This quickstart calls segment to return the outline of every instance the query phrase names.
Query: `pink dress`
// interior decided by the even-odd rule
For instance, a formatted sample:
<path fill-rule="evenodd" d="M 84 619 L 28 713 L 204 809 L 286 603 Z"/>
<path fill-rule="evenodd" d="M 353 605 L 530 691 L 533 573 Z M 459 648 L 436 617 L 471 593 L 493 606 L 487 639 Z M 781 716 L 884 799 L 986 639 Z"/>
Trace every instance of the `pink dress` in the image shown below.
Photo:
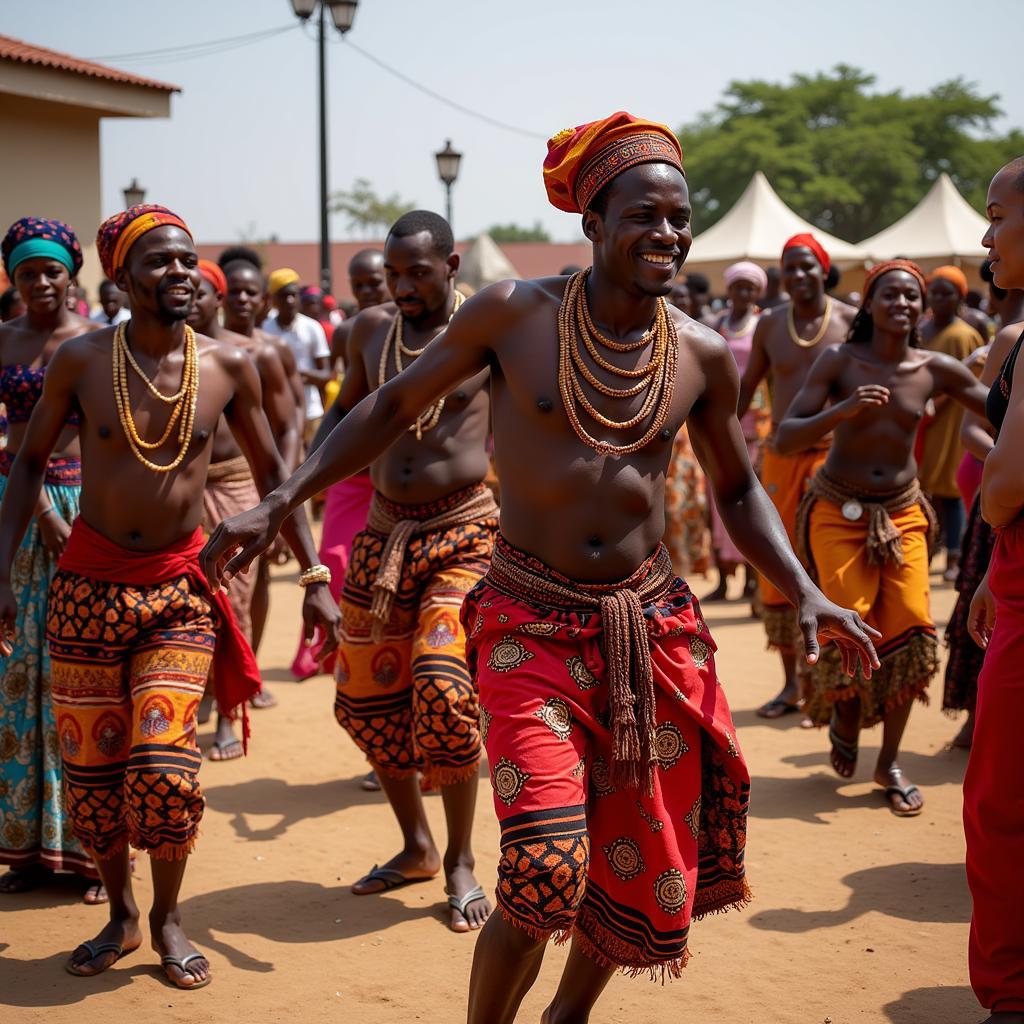
<path fill-rule="evenodd" d="M 752 340 L 759 318 L 759 313 L 751 313 L 748 317 L 743 333 L 735 334 L 728 329 L 728 316 L 721 320 L 718 330 L 725 338 L 736 363 L 740 376 L 744 373 L 752 351 Z M 737 563 L 745 561 L 744 557 L 731 540 L 719 515 L 713 499 L 712 488 L 708 486 L 712 541 L 713 549 L 719 561 L 726 563 Z M 740 421 L 751 463 L 756 468 L 758 455 L 757 412 L 752 406 Z"/>

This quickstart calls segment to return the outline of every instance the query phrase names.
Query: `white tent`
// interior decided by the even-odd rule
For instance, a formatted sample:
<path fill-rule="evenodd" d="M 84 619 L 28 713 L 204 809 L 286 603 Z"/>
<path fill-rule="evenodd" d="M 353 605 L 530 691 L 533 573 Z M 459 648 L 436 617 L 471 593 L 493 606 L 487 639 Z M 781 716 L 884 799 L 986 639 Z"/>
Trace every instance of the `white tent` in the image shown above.
<path fill-rule="evenodd" d="M 881 232 L 861 243 L 872 259 L 878 261 L 899 257 L 915 260 L 927 269 L 944 264 L 979 266 L 988 253 L 980 242 L 988 227 L 988 223 L 960 194 L 946 173 L 942 173 L 924 198 L 902 218 Z"/>
<path fill-rule="evenodd" d="M 795 233 L 811 232 L 824 247 L 837 267 L 862 267 L 867 254 L 863 247 L 846 242 L 823 231 L 801 218 L 782 201 L 761 171 L 757 171 L 735 205 L 714 225 L 695 238 L 684 270 L 700 271 L 709 277 L 715 290 L 720 290 L 724 268 L 739 260 L 746 259 L 765 265 L 778 263 L 784 242 Z"/>
<path fill-rule="evenodd" d="M 469 284 L 475 291 L 499 281 L 519 278 L 519 274 L 500 248 L 486 232 L 474 239 L 462 256 L 457 277 L 459 283 Z"/>

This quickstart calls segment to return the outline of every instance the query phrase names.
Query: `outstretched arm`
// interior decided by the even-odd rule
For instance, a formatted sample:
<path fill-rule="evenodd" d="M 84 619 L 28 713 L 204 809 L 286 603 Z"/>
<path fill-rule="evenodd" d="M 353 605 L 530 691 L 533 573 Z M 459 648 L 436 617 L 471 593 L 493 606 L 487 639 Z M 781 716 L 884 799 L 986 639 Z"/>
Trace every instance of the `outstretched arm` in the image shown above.
<path fill-rule="evenodd" d="M 211 582 L 228 580 L 251 563 L 272 541 L 286 517 L 314 494 L 366 467 L 402 435 L 422 411 L 462 382 L 490 365 L 493 322 L 503 316 L 504 292 L 492 285 L 464 304 L 447 327 L 407 369 L 358 403 L 290 478 L 268 494 L 257 508 L 219 525 L 203 552 L 204 567 Z"/>
<path fill-rule="evenodd" d="M 706 361 L 705 390 L 691 412 L 688 423 L 693 449 L 711 482 L 716 504 L 727 530 L 748 561 L 776 585 L 798 610 L 808 662 L 813 663 L 818 659 L 818 635 L 836 641 L 842 653 L 845 672 L 853 676 L 858 658 L 865 676 L 879 664 L 871 639 L 880 635 L 862 622 L 857 613 L 831 604 L 815 586 L 794 553 L 776 509 L 753 473 L 735 409 L 738 390 L 737 372 L 724 344 Z"/>
<path fill-rule="evenodd" d="M 833 349 L 828 349 L 813 364 L 807 379 L 776 430 L 775 449 L 782 455 L 794 454 L 807 449 L 842 421 L 854 417 L 867 408 L 887 404 L 890 390 L 880 385 L 861 385 L 850 397 L 826 407 L 838 373 L 842 354 Z"/>
<path fill-rule="evenodd" d="M 740 382 L 737 414 L 741 419 L 747 412 L 758 386 L 767 373 L 770 365 L 764 342 L 767 331 L 768 313 L 760 318 L 754 332 L 750 357 Z"/>
<path fill-rule="evenodd" d="M 933 356 L 936 381 L 942 393 L 959 402 L 971 413 L 980 416 L 985 415 L 987 398 L 989 388 L 980 382 L 964 364 L 954 358 L 941 353 L 937 353 Z"/>

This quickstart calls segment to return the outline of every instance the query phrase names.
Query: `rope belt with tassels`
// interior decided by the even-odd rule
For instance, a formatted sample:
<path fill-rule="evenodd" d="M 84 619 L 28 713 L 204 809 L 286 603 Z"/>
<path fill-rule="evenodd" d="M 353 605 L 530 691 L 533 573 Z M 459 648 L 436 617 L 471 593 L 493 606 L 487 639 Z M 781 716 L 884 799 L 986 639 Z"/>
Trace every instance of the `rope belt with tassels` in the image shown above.
<path fill-rule="evenodd" d="M 374 643 L 381 643 L 400 584 L 407 546 L 412 537 L 420 534 L 451 529 L 498 517 L 499 509 L 489 488 L 484 487 L 471 493 L 464 502 L 426 520 L 400 519 L 393 515 L 375 493 L 371 501 L 367 521 L 367 529 L 387 536 L 377 576 L 372 585 L 371 618 L 371 638 Z"/>
<path fill-rule="evenodd" d="M 602 617 L 604 650 L 607 663 L 613 746 L 612 781 L 635 789 L 642 784 L 645 794 L 653 793 L 655 754 L 655 690 L 647 626 L 642 607 L 655 601 L 667 591 L 675 576 L 668 551 L 662 545 L 650 561 L 649 570 L 642 579 L 609 589 L 582 590 L 542 574 L 507 556 L 499 543 L 495 550 L 486 579 L 497 588 L 520 598 L 565 608 L 597 608 Z"/>

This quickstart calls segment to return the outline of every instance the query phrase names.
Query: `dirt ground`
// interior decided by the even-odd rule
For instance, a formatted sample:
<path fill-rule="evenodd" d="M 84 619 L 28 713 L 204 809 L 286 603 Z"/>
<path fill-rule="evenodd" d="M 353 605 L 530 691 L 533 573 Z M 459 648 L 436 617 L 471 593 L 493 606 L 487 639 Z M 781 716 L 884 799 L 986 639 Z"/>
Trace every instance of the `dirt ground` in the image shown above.
<path fill-rule="evenodd" d="M 352 1022 L 356 1024 L 463 1021 L 474 937 L 454 934 L 444 924 L 442 879 L 374 898 L 350 895 L 349 883 L 397 849 L 398 833 L 382 795 L 363 793 L 356 784 L 366 766 L 332 715 L 333 684 L 326 676 L 295 684 L 287 672 L 298 634 L 300 593 L 287 567 L 274 578 L 270 632 L 259 660 L 280 707 L 254 714 L 251 754 L 246 760 L 204 765 L 202 779 L 209 803 L 198 848 L 185 879 L 182 909 L 191 937 L 210 957 L 215 981 L 200 993 L 177 992 L 162 982 L 148 944 L 97 979 L 74 979 L 61 969 L 69 950 L 99 929 L 104 911 L 81 904 L 78 887 L 69 881 L 0 902 L 0 1020 L 1 1024 L 165 1021 Z M 616 976 L 593 1016 L 594 1024 L 694 1021 L 703 1024 L 968 1024 L 983 1018 L 967 982 L 966 949 L 970 904 L 963 866 L 961 782 L 967 756 L 947 747 L 958 726 L 941 713 L 941 679 L 931 686 L 932 706 L 914 708 L 905 742 L 904 771 L 923 789 L 927 808 L 917 819 L 897 820 L 869 779 L 881 732 L 865 734 L 857 777 L 844 784 L 828 769 L 825 734 L 799 729 L 796 716 L 766 724 L 752 710 L 778 686 L 779 666 L 743 603 L 733 602 L 704 609 L 720 648 L 717 660 L 753 777 L 747 868 L 756 898 L 749 908 L 696 923 L 690 935 L 693 958 L 682 979 L 665 986 Z M 479 878 L 493 888 L 498 835 L 488 784 L 482 779 L 475 832 Z M 552 947 L 518 1020 L 536 1023 L 556 984 L 566 951 Z M 942 626 L 952 606 L 953 592 L 933 576 L 934 612 Z M 140 859 L 136 888 L 143 908 L 151 893 L 147 863 Z M 432 828 L 443 841 L 442 801 L 428 797 Z M 696 580 L 698 596 L 711 584 Z"/>

